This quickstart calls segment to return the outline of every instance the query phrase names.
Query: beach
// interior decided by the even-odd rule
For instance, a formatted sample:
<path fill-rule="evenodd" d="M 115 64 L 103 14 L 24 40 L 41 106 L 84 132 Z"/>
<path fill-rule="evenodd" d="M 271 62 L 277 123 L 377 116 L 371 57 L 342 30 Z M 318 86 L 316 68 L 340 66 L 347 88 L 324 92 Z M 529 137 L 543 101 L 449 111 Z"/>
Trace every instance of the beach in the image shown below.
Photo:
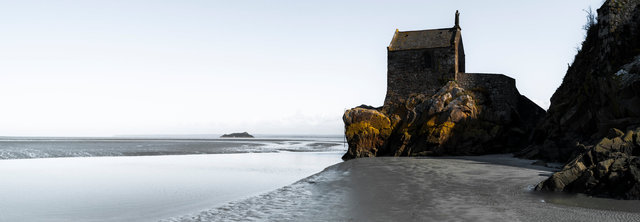
<path fill-rule="evenodd" d="M 362 158 L 346 161 L 339 159 L 345 152 L 339 138 L 286 138 L 221 140 L 217 139 L 138 139 L 124 138 L 59 139 L 43 138 L 35 139 L 13 138 L 0 141 L 0 173 L 3 177 L 0 184 L 0 221 L 640 221 L 640 201 L 627 201 L 566 194 L 536 192 L 532 188 L 558 169 L 531 164 L 535 161 L 515 158 L 509 154 L 478 156 L 440 157 L 392 157 Z"/>
<path fill-rule="evenodd" d="M 548 177 L 554 169 L 531 165 L 533 161 L 513 158 L 509 155 L 489 155 L 487 156 L 439 158 L 393 158 L 389 157 L 356 159 L 334 165 L 317 174 L 272 192 L 240 201 L 235 201 L 225 205 L 195 214 L 170 219 L 166 221 L 381 221 L 640 221 L 640 201 L 630 201 L 595 198 L 578 195 L 556 194 L 546 194 L 533 191 L 533 186 Z"/>

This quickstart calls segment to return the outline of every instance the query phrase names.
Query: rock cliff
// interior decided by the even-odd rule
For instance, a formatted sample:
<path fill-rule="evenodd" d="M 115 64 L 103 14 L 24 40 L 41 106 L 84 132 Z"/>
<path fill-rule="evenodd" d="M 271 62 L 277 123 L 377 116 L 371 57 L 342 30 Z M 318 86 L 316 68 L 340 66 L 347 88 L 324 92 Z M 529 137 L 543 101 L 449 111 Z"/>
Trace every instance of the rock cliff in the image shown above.
<path fill-rule="evenodd" d="M 548 113 L 543 122 L 535 131 L 533 145 L 519 154 L 525 157 L 561 161 L 569 161 L 567 165 L 559 172 L 537 186 L 537 190 L 581 192 L 596 196 L 603 196 L 627 199 L 640 199 L 640 144 L 638 139 L 640 134 L 640 0 L 607 0 L 598 11 L 598 19 L 588 24 L 587 36 L 574 62 L 569 68 L 562 84 L 553 95 Z"/>
<path fill-rule="evenodd" d="M 633 129 L 640 124 L 640 0 L 607 0 L 598 11 L 598 20 L 588 24 L 587 35 L 581 49 L 566 74 L 561 85 L 551 98 L 551 104 L 544 122 L 536 129 L 532 146 L 522 153 L 523 157 L 562 161 L 568 161 L 575 152 L 580 150 L 576 144 L 594 144 L 604 137 L 611 128 L 626 129 Z"/>

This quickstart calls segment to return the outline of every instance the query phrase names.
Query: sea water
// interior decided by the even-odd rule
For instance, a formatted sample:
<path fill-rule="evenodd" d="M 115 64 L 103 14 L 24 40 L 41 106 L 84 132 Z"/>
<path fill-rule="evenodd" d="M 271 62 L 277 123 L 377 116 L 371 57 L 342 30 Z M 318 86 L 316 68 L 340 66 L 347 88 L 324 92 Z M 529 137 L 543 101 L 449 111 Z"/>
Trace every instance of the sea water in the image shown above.
<path fill-rule="evenodd" d="M 115 139 L 111 138 L 73 139 L 6 139 L 0 142 L 0 151 L 5 159 L 0 161 L 0 221 L 151 221 L 194 213 L 232 201 L 253 196 L 288 185 L 341 161 L 340 157 L 344 152 L 339 139 L 242 139 L 238 140 L 160 139 Z M 164 154 L 186 154 L 182 155 L 168 155 Z M 147 154 L 156 156 L 142 156 Z"/>
<path fill-rule="evenodd" d="M 330 137 L 308 136 L 290 136 L 285 138 L 273 136 L 265 136 L 261 138 L 249 138 L 223 139 L 202 137 L 186 138 L 169 137 L 165 138 L 131 137 L 109 138 L 49 138 L 45 137 L 35 138 L 0 137 L 0 159 L 16 159 L 62 157 L 121 156 L 179 155 L 188 154 L 210 154 L 233 153 L 266 152 L 291 151 L 307 152 L 312 151 L 320 152 L 331 151 L 344 151 L 343 138 L 338 136 Z"/>

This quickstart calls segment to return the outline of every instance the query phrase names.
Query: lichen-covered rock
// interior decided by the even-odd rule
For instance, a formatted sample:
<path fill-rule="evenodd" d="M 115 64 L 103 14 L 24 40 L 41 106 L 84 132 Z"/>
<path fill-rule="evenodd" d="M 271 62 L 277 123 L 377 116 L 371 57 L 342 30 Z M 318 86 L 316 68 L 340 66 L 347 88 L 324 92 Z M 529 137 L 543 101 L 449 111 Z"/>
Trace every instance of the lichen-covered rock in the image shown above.
<path fill-rule="evenodd" d="M 349 146 L 349 150 L 343 157 L 343 159 L 349 159 L 361 157 L 371 157 L 375 156 L 380 148 L 391 133 L 392 125 L 391 120 L 384 114 L 374 109 L 365 106 L 361 106 L 346 111 L 343 116 L 343 120 L 345 124 L 345 134 Z"/>
<path fill-rule="evenodd" d="M 509 152 L 524 146 L 528 135 L 535 123 L 544 113 L 540 108 L 528 101 L 521 102 L 530 106 L 514 104 L 507 110 L 496 111 L 492 103 L 492 98 L 480 92 L 476 92 L 462 88 L 454 81 L 449 81 L 433 95 L 415 94 L 401 103 L 379 108 L 362 106 L 346 111 L 343 119 L 345 123 L 345 132 L 349 146 L 348 152 L 344 155 L 343 159 L 378 156 L 412 156 L 435 155 L 474 155 Z M 502 114 L 506 112 L 510 113 L 510 118 L 504 118 Z"/>
<path fill-rule="evenodd" d="M 471 96 L 465 92 L 465 90 L 457 86 L 456 82 L 450 81 L 434 95 L 430 100 L 423 102 L 415 108 L 416 112 L 423 110 L 428 110 L 427 113 L 421 113 L 426 115 L 428 120 L 421 127 L 419 133 L 427 135 L 427 141 L 431 143 L 438 144 L 445 142 L 450 136 L 455 124 L 468 118 L 475 118 L 478 114 L 478 109 L 475 102 Z"/>
<path fill-rule="evenodd" d="M 477 118 L 479 110 L 478 106 L 472 95 L 457 85 L 454 81 L 450 81 L 428 100 L 420 102 L 414 106 L 407 104 L 411 115 L 416 117 L 412 118 L 407 124 L 407 129 L 403 144 L 411 149 L 405 151 L 402 146 L 396 153 L 396 155 L 405 155 L 409 156 L 418 155 L 440 155 L 446 153 L 443 146 L 453 137 L 453 132 L 457 124 L 469 119 L 473 119 Z M 423 144 L 423 147 L 415 146 L 411 146 L 411 144 Z"/>
<path fill-rule="evenodd" d="M 553 174 L 550 178 L 537 185 L 536 190 L 555 191 L 564 191 L 585 193 L 590 195 L 619 198 L 624 199 L 640 199 L 640 159 L 637 155 L 640 150 L 640 146 L 637 142 L 640 137 L 640 128 L 633 130 L 629 130 L 625 133 L 617 129 L 610 129 L 607 137 L 603 138 L 594 146 L 587 148 L 586 151 L 578 155 L 561 169 L 561 171 Z"/>

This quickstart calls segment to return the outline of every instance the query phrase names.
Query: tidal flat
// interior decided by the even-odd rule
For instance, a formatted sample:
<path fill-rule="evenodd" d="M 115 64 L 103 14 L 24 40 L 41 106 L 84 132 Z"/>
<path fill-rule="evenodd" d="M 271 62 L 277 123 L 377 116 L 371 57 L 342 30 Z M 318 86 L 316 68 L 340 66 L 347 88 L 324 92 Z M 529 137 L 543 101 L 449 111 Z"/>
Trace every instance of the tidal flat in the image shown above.
<path fill-rule="evenodd" d="M 595 198 L 578 195 L 544 193 L 533 191 L 535 185 L 549 176 L 554 169 L 545 167 L 532 165 L 533 161 L 514 158 L 509 155 L 489 155 L 472 157 L 422 158 L 361 158 L 340 163 L 332 166 L 319 173 L 269 193 L 234 202 L 195 214 L 168 219 L 167 221 L 640 221 L 640 201 L 631 201 Z"/>
<path fill-rule="evenodd" d="M 154 221 L 197 212 L 229 202 L 265 193 L 290 184 L 322 170 L 326 167 L 339 162 L 343 151 L 334 151 L 342 147 L 328 148 L 313 146 L 309 148 L 305 145 L 319 142 L 315 140 L 292 141 L 288 140 L 260 141 L 249 147 L 242 146 L 256 141 L 245 141 L 238 143 L 231 141 L 176 141 L 154 140 L 150 141 L 86 139 L 76 141 L 67 139 L 61 141 L 0 141 L 0 153 L 13 154 L 26 154 L 18 159 L 0 159 L 0 221 Z M 185 155 L 131 156 L 98 156 L 115 150 L 127 151 L 116 155 L 161 150 L 166 150 Z M 236 152 L 260 151 L 255 153 L 209 154 L 191 154 L 202 150 L 214 152 L 221 149 L 232 149 L 234 145 Z M 295 150 L 300 152 L 278 151 L 280 149 Z M 308 152 L 320 149 L 325 152 Z"/>

